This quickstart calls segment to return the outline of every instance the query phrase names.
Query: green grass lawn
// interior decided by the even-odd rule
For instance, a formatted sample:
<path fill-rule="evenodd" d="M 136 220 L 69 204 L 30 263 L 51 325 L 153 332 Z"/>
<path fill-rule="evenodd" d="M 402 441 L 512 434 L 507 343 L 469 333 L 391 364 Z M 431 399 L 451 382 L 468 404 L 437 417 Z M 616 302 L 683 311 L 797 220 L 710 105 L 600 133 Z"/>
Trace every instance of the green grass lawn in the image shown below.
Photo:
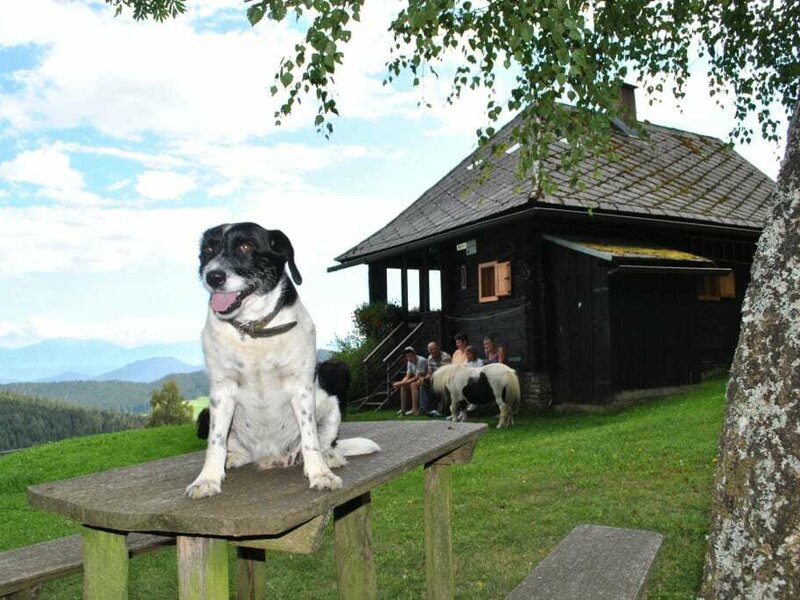
<path fill-rule="evenodd" d="M 493 428 L 479 441 L 472 464 L 453 468 L 453 538 L 458 599 L 503 599 L 573 526 L 584 523 L 650 529 L 666 536 L 649 589 L 649 599 L 695 599 L 701 576 L 717 441 L 724 409 L 724 380 L 713 380 L 686 394 L 660 399 L 610 415 L 517 416 L 513 430 L 499 431 Z M 0 551 L 76 532 L 80 529 L 65 519 L 27 508 L 25 486 L 197 450 L 203 447 L 190 426 L 129 431 L 77 439 L 42 446 L 0 458 Z M 425 597 L 421 468 L 376 489 L 373 494 L 373 537 L 380 597 L 392 600 Z M 269 597 L 291 600 L 336 598 L 332 537 L 329 530 L 321 549 L 311 557 L 272 554 L 268 557 Z M 177 598 L 175 555 L 171 549 L 133 559 L 131 573 L 131 598 L 152 600 Z M 75 576 L 45 586 L 42 598 L 81 599 L 81 577 Z M 393 418 L 387 412 L 350 416 L 354 420 Z"/>
<path fill-rule="evenodd" d="M 193 413 L 193 419 L 197 419 L 198 414 L 205 408 L 208 406 L 209 400 L 209 396 L 201 396 L 194 399 L 186 402 L 192 407 Z"/>

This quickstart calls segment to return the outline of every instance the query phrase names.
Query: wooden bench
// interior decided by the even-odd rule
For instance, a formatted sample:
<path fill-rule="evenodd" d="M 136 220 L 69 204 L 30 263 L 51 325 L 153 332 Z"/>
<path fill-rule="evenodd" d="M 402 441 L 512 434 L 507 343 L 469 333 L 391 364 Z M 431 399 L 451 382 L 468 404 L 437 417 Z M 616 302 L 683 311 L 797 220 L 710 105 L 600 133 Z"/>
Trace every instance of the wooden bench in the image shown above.
<path fill-rule="evenodd" d="M 594 525 L 580 525 L 575 528 L 529 575 L 505 600 L 639 600 L 645 597 L 647 582 L 663 538 L 659 533 Z"/>
<path fill-rule="evenodd" d="M 12 550 L 0 553 L 0 598 L 7 598 L 17 600 L 37 598 L 41 584 L 83 571 L 82 536 L 79 534 Z M 175 544 L 175 538 L 141 533 L 130 533 L 127 538 L 128 554 L 132 556 L 159 549 L 166 546 Z"/>

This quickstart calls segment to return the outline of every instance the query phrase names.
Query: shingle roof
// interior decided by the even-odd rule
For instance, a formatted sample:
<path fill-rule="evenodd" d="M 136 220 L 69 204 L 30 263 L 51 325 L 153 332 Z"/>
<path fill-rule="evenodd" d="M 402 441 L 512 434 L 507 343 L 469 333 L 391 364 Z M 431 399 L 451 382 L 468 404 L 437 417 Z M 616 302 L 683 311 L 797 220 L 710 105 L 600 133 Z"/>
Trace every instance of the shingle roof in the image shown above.
<path fill-rule="evenodd" d="M 588 167 L 580 178 L 585 184 L 584 190 L 570 187 L 568 174 L 558 171 L 559 157 L 565 148 L 558 142 L 552 145 L 546 163 L 549 175 L 558 185 L 558 191 L 533 199 L 531 181 L 516 179 L 517 153 L 505 153 L 493 161 L 493 169 L 487 181 L 475 187 L 475 179 L 481 170 L 473 165 L 477 153 L 467 157 L 398 216 L 377 232 L 336 258 L 340 262 L 350 262 L 373 253 L 414 242 L 495 216 L 534 206 L 558 206 L 637 215 L 646 215 L 748 228 L 761 228 L 764 223 L 774 182 L 719 139 L 646 123 L 647 137 L 640 139 L 615 130 L 611 138 L 620 160 L 613 162 L 598 157 L 597 163 L 600 178 L 595 180 Z M 496 134 L 501 141 L 508 140 L 518 117 Z"/>

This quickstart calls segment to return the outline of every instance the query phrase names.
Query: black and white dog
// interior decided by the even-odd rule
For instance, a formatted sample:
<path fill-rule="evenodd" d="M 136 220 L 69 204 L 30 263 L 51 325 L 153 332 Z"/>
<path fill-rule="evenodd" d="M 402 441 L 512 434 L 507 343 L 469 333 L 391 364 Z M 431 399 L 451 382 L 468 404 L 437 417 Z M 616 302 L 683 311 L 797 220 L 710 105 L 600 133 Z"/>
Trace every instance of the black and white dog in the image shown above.
<path fill-rule="evenodd" d="M 260 468 L 287 467 L 302 462 L 311 488 L 334 489 L 341 487 L 343 481 L 330 470 L 346 463 L 345 457 L 379 451 L 377 444 L 364 438 L 336 440 L 341 418 L 337 400 L 320 387 L 315 377 L 316 361 L 315 326 L 299 299 L 292 281 L 299 285 L 302 279 L 295 263 L 293 247 L 286 235 L 277 230 L 267 230 L 254 223 L 236 223 L 217 226 L 204 232 L 200 250 L 200 276 L 211 295 L 206 323 L 202 337 L 210 388 L 208 447 L 203 468 L 194 482 L 187 487 L 186 494 L 193 499 L 219 494 L 226 469 L 256 462 Z M 285 271 L 288 264 L 291 280 Z"/>

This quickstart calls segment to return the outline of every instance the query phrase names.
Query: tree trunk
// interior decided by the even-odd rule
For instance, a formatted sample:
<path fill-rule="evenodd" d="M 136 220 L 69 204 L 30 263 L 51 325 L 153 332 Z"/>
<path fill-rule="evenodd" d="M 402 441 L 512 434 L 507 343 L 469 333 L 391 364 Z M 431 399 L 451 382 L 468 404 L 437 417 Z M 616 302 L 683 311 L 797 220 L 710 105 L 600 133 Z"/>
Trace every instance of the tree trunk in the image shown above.
<path fill-rule="evenodd" d="M 727 391 L 727 405 L 712 503 L 712 520 L 701 595 L 705 599 L 800 599 L 800 106 L 798 102 L 789 126 L 785 156 L 772 200 L 773 205 L 754 259 L 751 282 L 744 301 L 741 332 Z"/>

